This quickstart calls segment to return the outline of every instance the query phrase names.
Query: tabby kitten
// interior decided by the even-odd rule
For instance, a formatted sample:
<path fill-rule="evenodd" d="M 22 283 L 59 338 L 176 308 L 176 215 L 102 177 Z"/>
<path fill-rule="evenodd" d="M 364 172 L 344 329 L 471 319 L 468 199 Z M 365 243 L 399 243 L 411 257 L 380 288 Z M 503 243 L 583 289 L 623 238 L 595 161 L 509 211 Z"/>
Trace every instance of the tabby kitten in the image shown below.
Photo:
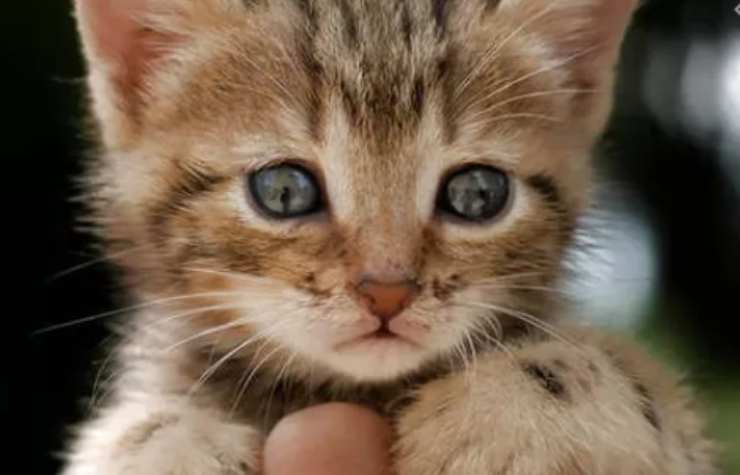
<path fill-rule="evenodd" d="M 76 0 L 76 10 L 89 68 L 89 83 L 102 151 L 90 174 L 89 200 L 109 257 L 121 270 L 132 301 L 107 398 L 73 443 L 65 474 L 258 474 L 262 438 L 284 414 L 320 402 L 342 400 L 371 406 L 393 420 L 396 433 L 393 455 L 398 475 L 459 474 L 631 474 L 712 474 L 712 450 L 689 396 L 674 377 L 629 344 L 598 332 L 562 323 L 554 292 L 579 216 L 589 203 L 589 155 L 610 113 L 615 62 L 636 0 Z"/>

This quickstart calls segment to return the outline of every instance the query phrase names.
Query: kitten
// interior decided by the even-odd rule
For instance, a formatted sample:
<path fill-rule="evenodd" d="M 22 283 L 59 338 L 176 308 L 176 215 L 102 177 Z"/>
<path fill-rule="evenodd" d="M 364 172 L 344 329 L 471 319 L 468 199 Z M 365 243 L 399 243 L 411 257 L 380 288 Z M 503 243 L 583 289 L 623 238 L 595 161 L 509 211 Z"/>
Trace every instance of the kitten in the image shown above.
<path fill-rule="evenodd" d="M 64 474 L 257 474 L 263 437 L 284 414 L 323 401 L 351 401 L 371 406 L 393 420 L 397 433 L 393 454 L 398 474 L 712 474 L 713 450 L 687 392 L 674 377 L 629 344 L 608 335 L 563 323 L 553 294 L 578 218 L 589 203 L 589 154 L 610 113 L 615 63 L 636 0 L 75 0 L 89 71 L 89 84 L 103 152 L 90 173 L 89 203 L 110 257 L 121 270 L 132 301 L 107 399 L 73 442 Z"/>

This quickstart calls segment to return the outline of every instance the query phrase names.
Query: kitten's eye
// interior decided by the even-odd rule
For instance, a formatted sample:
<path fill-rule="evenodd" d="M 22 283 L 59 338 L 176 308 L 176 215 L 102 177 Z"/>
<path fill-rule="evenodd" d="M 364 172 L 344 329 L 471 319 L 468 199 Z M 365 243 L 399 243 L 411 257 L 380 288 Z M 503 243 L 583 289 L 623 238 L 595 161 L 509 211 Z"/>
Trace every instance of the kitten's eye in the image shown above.
<path fill-rule="evenodd" d="M 506 174 L 495 168 L 486 166 L 475 165 L 456 172 L 448 178 L 440 191 L 438 203 L 439 208 L 460 218 L 470 221 L 485 221 L 491 219 L 500 213 L 507 205 L 509 198 L 509 180 Z"/>
<path fill-rule="evenodd" d="M 249 185 L 252 196 L 261 209 L 271 216 L 277 218 L 293 218 L 316 212 L 321 208 L 321 199 L 319 189 L 314 176 L 306 169 L 296 165 L 284 164 L 257 171 L 250 176 Z"/>

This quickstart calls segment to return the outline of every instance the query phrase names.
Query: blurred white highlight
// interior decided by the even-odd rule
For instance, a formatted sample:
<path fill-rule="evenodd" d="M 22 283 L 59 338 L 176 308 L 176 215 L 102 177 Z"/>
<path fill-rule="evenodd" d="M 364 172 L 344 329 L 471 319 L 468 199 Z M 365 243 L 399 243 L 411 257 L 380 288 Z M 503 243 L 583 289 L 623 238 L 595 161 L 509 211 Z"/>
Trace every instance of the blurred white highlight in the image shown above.
<path fill-rule="evenodd" d="M 564 290 L 576 300 L 578 313 L 589 323 L 620 328 L 635 328 L 647 317 L 657 285 L 658 276 L 656 243 L 653 233 L 638 204 L 624 196 L 617 198 L 613 195 L 606 205 L 611 209 L 604 215 L 596 218 L 585 224 L 586 236 L 579 240 L 589 248 L 585 251 L 575 250 L 568 260 L 575 270 L 575 277 L 565 282 Z"/>

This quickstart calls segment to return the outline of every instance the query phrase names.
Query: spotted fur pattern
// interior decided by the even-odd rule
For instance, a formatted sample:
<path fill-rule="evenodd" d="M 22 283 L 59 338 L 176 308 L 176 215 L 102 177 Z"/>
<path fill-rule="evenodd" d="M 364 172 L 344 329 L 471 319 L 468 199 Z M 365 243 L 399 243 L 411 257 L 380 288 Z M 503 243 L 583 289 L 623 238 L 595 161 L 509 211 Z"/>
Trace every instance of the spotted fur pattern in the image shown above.
<path fill-rule="evenodd" d="M 261 440 L 284 414 L 322 401 L 350 401 L 372 406 L 394 421 L 398 436 L 393 453 L 399 474 L 712 474 L 712 449 L 686 390 L 676 380 L 631 346 L 602 335 L 560 323 L 561 307 L 551 290 L 563 273 L 563 257 L 589 199 L 589 154 L 607 122 L 618 51 L 635 2 L 629 0 L 131 0 L 124 2 L 75 1 L 88 66 L 92 106 L 100 134 L 100 152 L 88 175 L 91 216 L 111 260 L 120 270 L 133 304 L 121 329 L 114 370 L 97 414 L 83 425 L 71 446 L 65 474 L 258 474 Z M 488 164 L 508 173 L 514 195 L 504 214 L 489 224 L 464 224 L 434 210 L 439 186 L 448 173 L 470 163 Z M 314 173 L 328 207 L 324 212 L 297 220 L 277 221 L 259 213 L 246 190 L 245 177 L 266 165 L 297 162 Z M 394 323 L 405 341 L 355 342 L 377 324 L 352 296 L 352 284 L 367 274 L 389 280 L 412 279 L 420 289 L 417 298 Z"/>

